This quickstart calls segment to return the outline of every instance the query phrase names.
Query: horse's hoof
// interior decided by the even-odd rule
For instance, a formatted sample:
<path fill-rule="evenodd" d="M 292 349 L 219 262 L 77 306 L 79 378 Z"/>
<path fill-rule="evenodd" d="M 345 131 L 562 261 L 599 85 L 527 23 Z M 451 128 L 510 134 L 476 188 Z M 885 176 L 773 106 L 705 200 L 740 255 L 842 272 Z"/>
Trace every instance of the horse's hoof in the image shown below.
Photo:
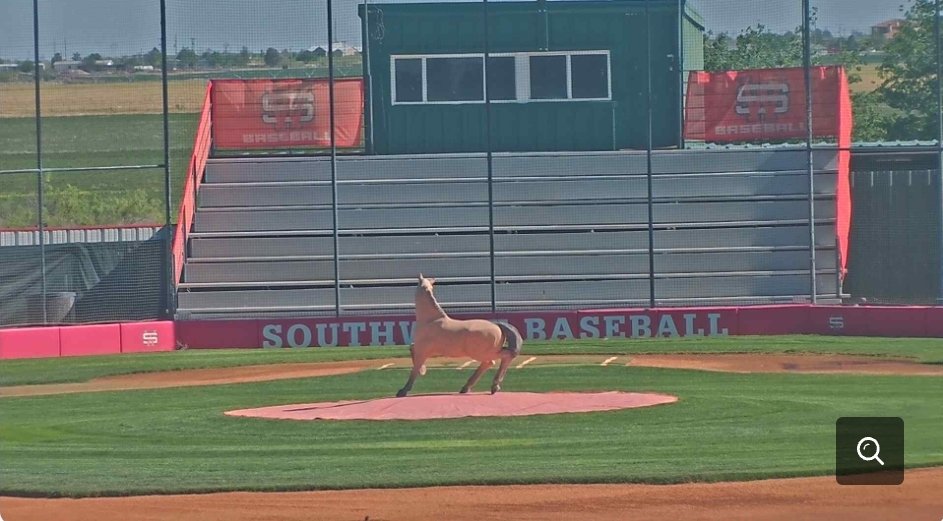
<path fill-rule="evenodd" d="M 461 394 L 467 394 L 469 391 L 470 390 L 466 387 L 464 387 L 458 392 Z"/>
<path fill-rule="evenodd" d="M 403 397 L 407 396 L 408 391 L 404 389 L 400 389 L 396 394 L 397 397 Z"/>
<path fill-rule="evenodd" d="M 501 390 L 501 387 L 498 385 L 492 386 L 491 393 L 492 395 L 496 393 Z"/>

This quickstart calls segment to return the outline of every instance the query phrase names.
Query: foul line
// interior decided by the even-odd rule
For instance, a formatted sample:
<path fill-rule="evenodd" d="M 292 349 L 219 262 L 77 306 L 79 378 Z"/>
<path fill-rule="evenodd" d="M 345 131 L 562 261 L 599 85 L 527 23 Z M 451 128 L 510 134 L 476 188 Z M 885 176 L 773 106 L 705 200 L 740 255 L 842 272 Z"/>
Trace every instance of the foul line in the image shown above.
<path fill-rule="evenodd" d="M 535 360 L 536 360 L 536 357 L 532 357 L 528 359 L 519 364 L 516 368 L 519 369 L 523 368 L 526 365 Z"/>
<path fill-rule="evenodd" d="M 394 363 L 388 363 L 379 367 L 377 370 L 382 370 L 395 365 Z"/>
<path fill-rule="evenodd" d="M 607 359 L 603 362 L 602 361 L 601 366 L 606 366 L 610 363 L 618 358 L 617 355 L 616 357 L 612 357 Z"/>

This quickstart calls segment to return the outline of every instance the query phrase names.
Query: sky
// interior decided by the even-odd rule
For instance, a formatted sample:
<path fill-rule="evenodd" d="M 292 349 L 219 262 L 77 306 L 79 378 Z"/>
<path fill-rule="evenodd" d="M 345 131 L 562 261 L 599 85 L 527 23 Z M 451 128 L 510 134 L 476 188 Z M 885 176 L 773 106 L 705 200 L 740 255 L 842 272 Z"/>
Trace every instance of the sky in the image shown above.
<path fill-rule="evenodd" d="M 256 52 L 271 47 L 296 50 L 317 46 L 327 47 L 326 0 L 167 0 L 168 50 L 173 51 L 192 46 L 201 52 L 207 49 L 236 52 L 244 45 Z M 47 59 L 58 51 L 67 58 L 76 52 L 86 55 L 94 51 L 106 56 L 119 56 L 146 52 L 159 44 L 159 0 L 38 0 L 40 25 L 40 56 Z M 795 29 L 801 22 L 801 0 L 687 0 L 704 19 L 708 30 L 735 34 L 749 26 L 762 23 L 771 30 L 781 32 Z M 811 0 L 818 13 L 818 26 L 835 34 L 848 35 L 853 31 L 869 32 L 871 24 L 901 16 L 900 6 L 913 0 Z M 32 0 L 0 0 L 0 59 L 29 59 L 33 53 L 32 16 Z M 363 0 L 333 0 L 335 40 L 360 45 L 360 23 L 356 6 Z M 372 3 L 391 3 L 389 0 Z"/>

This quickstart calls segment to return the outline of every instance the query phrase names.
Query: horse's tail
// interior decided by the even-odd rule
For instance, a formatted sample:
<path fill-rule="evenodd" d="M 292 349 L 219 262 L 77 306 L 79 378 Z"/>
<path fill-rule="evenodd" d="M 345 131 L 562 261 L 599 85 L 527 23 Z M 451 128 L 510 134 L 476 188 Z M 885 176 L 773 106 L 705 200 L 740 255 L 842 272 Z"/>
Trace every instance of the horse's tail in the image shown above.
<path fill-rule="evenodd" d="M 410 352 L 412 360 L 413 365 L 415 366 L 417 361 L 415 351 L 415 345 L 410 345 Z M 426 375 L 426 367 L 423 362 L 419 368 L 419 375 Z"/>
<path fill-rule="evenodd" d="M 509 324 L 501 322 L 496 322 L 496 324 L 501 330 L 504 336 L 506 342 L 506 346 L 502 346 L 502 348 L 511 352 L 515 357 L 520 354 L 522 348 L 523 342 L 522 336 L 516 328 Z"/>

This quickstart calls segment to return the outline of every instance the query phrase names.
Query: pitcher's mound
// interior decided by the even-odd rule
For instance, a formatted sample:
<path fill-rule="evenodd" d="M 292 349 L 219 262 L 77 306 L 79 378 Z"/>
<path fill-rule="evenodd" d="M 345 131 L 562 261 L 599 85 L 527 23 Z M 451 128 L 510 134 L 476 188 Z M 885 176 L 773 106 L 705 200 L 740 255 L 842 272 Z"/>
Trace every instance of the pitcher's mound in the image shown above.
<path fill-rule="evenodd" d="M 484 393 L 466 394 L 439 394 L 415 395 L 403 398 L 382 398 L 373 400 L 329 402 L 287 405 L 230 411 L 226 415 L 275 419 L 306 420 L 324 419 L 331 420 L 421 420 L 447 418 L 508 416 L 521 416 L 566 413 L 606 411 L 643 407 L 672 403 L 678 400 L 675 396 L 651 393 L 605 392 L 597 393 L 552 393 L 503 392 L 493 395 Z"/>

